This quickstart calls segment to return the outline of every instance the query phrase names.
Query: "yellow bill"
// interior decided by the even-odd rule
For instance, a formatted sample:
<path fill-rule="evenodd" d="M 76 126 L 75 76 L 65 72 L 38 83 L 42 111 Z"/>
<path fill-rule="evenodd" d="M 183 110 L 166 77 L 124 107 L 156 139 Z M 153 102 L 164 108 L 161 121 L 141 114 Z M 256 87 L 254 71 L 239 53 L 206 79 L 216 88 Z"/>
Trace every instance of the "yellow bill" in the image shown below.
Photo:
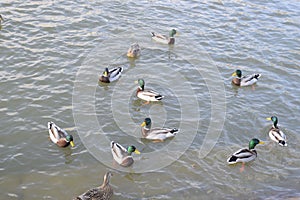
<path fill-rule="evenodd" d="M 142 127 L 146 125 L 146 122 L 143 122 L 141 125 Z"/>
<path fill-rule="evenodd" d="M 139 154 L 141 153 L 136 149 L 134 152 L 134 153 Z"/>
<path fill-rule="evenodd" d="M 70 141 L 71 146 L 74 147 L 74 142 L 72 141 Z"/>
<path fill-rule="evenodd" d="M 233 76 L 237 76 L 236 72 L 235 72 L 231 75 Z"/>
<path fill-rule="evenodd" d="M 269 118 L 265 118 L 270 121 L 271 121 L 271 117 L 267 117 Z"/>
<path fill-rule="evenodd" d="M 266 142 L 260 141 L 259 144 L 264 144 Z"/>

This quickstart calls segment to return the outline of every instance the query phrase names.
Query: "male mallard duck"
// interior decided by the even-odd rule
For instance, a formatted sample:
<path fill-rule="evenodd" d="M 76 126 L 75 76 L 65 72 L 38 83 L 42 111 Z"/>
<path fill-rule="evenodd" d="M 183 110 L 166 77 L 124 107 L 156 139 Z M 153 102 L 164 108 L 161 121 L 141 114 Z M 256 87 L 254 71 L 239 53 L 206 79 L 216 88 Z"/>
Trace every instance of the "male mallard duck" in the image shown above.
<path fill-rule="evenodd" d="M 138 79 L 138 81 L 137 81 L 139 85 L 138 90 L 137 88 L 136 96 L 141 99 L 147 101 L 149 103 L 151 101 L 158 101 L 162 100 L 164 96 L 163 96 L 156 92 L 152 90 L 146 90 L 144 89 L 145 85 L 145 81 L 142 79 Z"/>
<path fill-rule="evenodd" d="M 140 48 L 139 44 L 135 43 L 131 45 L 127 52 L 127 56 L 131 58 L 135 58 L 139 56 L 140 56 L 141 52 L 141 48 Z"/>
<path fill-rule="evenodd" d="M 264 142 L 257 140 L 259 139 L 253 138 L 255 139 L 251 139 L 249 143 L 249 149 L 245 148 L 239 150 L 232 154 L 232 155 L 227 161 L 228 164 L 234 164 L 240 162 L 242 162 L 244 166 L 244 163 L 252 161 L 253 160 L 257 157 L 257 153 L 255 149 L 254 149 L 257 144 L 264 144 Z"/>
<path fill-rule="evenodd" d="M 159 34 L 152 32 L 151 31 L 152 36 L 152 40 L 153 39 L 158 42 L 165 44 L 174 44 L 175 42 L 174 34 L 175 35 L 177 33 L 175 29 L 172 29 L 169 34 L 169 37 L 168 37 L 164 35 Z"/>
<path fill-rule="evenodd" d="M 147 139 L 156 141 L 161 142 L 168 138 L 174 137 L 178 131 L 178 129 L 174 128 L 173 129 L 167 128 L 152 128 L 151 130 L 151 119 L 149 118 L 145 118 L 144 122 L 141 124 L 142 128 L 141 130 L 142 132 L 143 137 Z"/>
<path fill-rule="evenodd" d="M 73 137 L 73 136 L 68 134 L 65 130 L 62 129 L 52 122 L 48 122 L 49 135 L 52 142 L 56 144 L 60 147 L 65 147 L 69 146 L 70 143 L 72 147 L 74 146 Z"/>
<path fill-rule="evenodd" d="M 136 148 L 135 146 L 129 146 L 127 149 L 122 146 L 119 144 L 113 141 L 111 143 L 111 150 L 114 160 L 119 164 L 124 167 L 128 167 L 132 165 L 134 161 L 132 156 L 130 155 L 133 153 L 140 154 L 140 153 Z"/>
<path fill-rule="evenodd" d="M 107 69 L 109 68 L 105 68 L 105 70 L 102 75 L 101 77 L 100 75 L 99 81 L 103 82 L 108 83 L 112 82 L 116 80 L 121 76 L 121 71 L 122 73 L 123 69 L 122 67 L 118 67 L 114 68 L 110 70 Z"/>
<path fill-rule="evenodd" d="M 234 76 L 238 76 L 234 78 L 233 77 L 232 82 L 233 84 L 239 86 L 248 86 L 252 85 L 257 82 L 261 75 L 262 74 L 254 74 L 250 75 L 242 76 L 242 71 L 238 69 L 239 70 L 237 70 L 231 75 Z"/>
<path fill-rule="evenodd" d="M 273 122 L 273 124 L 270 130 L 269 131 L 269 136 L 272 140 L 276 142 L 280 145 L 283 146 L 287 146 L 286 139 L 286 135 L 281 131 L 277 125 L 278 121 L 278 118 L 276 116 L 272 116 L 272 117 L 266 119 Z"/>
<path fill-rule="evenodd" d="M 113 189 L 109 183 L 110 181 L 111 176 L 114 175 L 110 172 L 107 172 L 104 176 L 104 180 L 102 185 L 96 188 L 91 189 L 79 196 L 74 199 L 75 200 L 110 200 L 113 194 Z"/>

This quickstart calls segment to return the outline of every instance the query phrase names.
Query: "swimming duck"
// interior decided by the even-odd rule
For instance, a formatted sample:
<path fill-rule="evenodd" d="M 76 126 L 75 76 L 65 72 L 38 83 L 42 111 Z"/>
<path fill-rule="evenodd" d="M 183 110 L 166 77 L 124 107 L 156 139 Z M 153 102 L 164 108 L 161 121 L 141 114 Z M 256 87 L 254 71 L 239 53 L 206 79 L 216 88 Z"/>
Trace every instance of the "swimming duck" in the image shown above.
<path fill-rule="evenodd" d="M 159 101 L 163 99 L 165 97 L 159 94 L 159 93 L 152 90 L 146 90 L 144 89 L 145 85 L 145 81 L 142 79 L 138 79 L 137 84 L 138 82 L 139 86 L 136 93 L 136 96 L 141 99 L 147 101 L 148 104 L 151 101 Z"/>
<path fill-rule="evenodd" d="M 73 136 L 68 134 L 67 132 L 59 127 L 53 122 L 48 122 L 49 135 L 51 140 L 54 144 L 56 144 L 60 147 L 66 147 L 70 145 L 70 143 L 72 147 L 74 147 Z"/>
<path fill-rule="evenodd" d="M 286 139 L 286 135 L 281 131 L 277 125 L 278 121 L 278 118 L 275 116 L 273 116 L 266 119 L 273 122 L 273 124 L 269 131 L 269 136 L 271 139 L 272 140 L 276 142 L 280 145 L 283 146 L 287 146 Z"/>
<path fill-rule="evenodd" d="M 149 118 L 145 118 L 144 122 L 141 124 L 142 128 L 141 130 L 144 138 L 158 142 L 162 142 L 168 138 L 174 137 L 178 131 L 178 129 L 174 128 L 173 129 L 169 128 L 152 128 L 151 130 L 151 119 Z"/>
<path fill-rule="evenodd" d="M 135 58 L 139 56 L 140 56 L 141 52 L 141 49 L 138 43 L 135 43 L 131 45 L 127 52 L 127 56 L 131 58 Z"/>
<path fill-rule="evenodd" d="M 107 69 L 109 68 L 105 68 L 105 70 L 102 75 L 101 77 L 100 75 L 99 81 L 103 82 L 108 83 L 112 82 L 116 80 L 121 76 L 121 72 L 123 71 L 123 67 L 117 67 L 115 68 L 114 68 L 110 70 Z"/>
<path fill-rule="evenodd" d="M 158 34 L 154 32 L 151 32 L 152 36 L 152 40 L 153 39 L 158 42 L 165 44 L 174 44 L 175 42 L 174 34 L 175 35 L 177 33 L 175 29 L 172 29 L 169 34 L 169 37 L 165 36 L 167 35 Z"/>
<path fill-rule="evenodd" d="M 107 172 L 104 176 L 104 180 L 102 185 L 96 188 L 91 189 L 79 196 L 74 199 L 75 200 L 110 200 L 113 195 L 113 189 L 109 183 L 110 183 L 110 178 L 114 175 L 110 172 Z"/>
<path fill-rule="evenodd" d="M 111 150 L 114 160 L 119 164 L 124 167 L 128 167 L 132 165 L 134 161 L 132 156 L 130 155 L 133 153 L 140 154 L 140 153 L 136 148 L 135 146 L 129 146 L 127 149 L 122 146 L 119 144 L 113 141 L 111 143 Z"/>
<path fill-rule="evenodd" d="M 233 84 L 239 86 L 248 86 L 252 85 L 258 81 L 258 80 L 261 76 L 261 74 L 254 74 L 250 75 L 242 76 L 242 71 L 238 69 L 239 70 L 237 70 L 231 75 L 234 76 L 238 76 L 234 78 L 233 77 L 232 82 Z"/>
<path fill-rule="evenodd" d="M 255 149 L 254 149 L 257 144 L 263 144 L 265 143 L 255 138 L 254 138 L 250 140 L 249 145 L 249 149 L 245 148 L 239 150 L 232 154 L 232 156 L 228 158 L 227 163 L 230 164 L 234 164 L 240 162 L 242 162 L 244 167 L 244 163 L 249 162 L 253 160 L 257 157 L 257 153 Z"/>

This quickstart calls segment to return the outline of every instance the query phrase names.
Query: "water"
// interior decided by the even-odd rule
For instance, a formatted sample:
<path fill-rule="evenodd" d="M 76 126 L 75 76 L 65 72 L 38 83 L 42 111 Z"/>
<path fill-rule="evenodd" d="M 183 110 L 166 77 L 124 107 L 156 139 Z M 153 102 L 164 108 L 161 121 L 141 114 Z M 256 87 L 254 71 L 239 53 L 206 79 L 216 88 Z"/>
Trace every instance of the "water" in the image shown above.
<path fill-rule="evenodd" d="M 111 182 L 115 192 L 113 199 L 200 199 L 286 199 L 300 198 L 299 125 L 299 107 L 300 91 L 298 85 L 300 79 L 299 66 L 299 1 L 225 1 L 166 1 L 162 3 L 158 1 L 77 1 L 73 2 L 57 1 L 2 1 L 0 11 L 5 21 L 0 32 L 1 85 L 0 118 L 1 123 L 0 184 L 0 199 L 70 199 L 90 188 L 101 184 L 105 172 L 110 169 L 114 173 Z M 135 165 L 127 170 L 113 165 L 108 144 L 100 139 L 100 132 L 104 132 L 107 138 L 127 145 L 134 144 L 143 152 L 140 156 L 135 156 Z M 139 125 L 150 114 L 155 126 L 181 127 L 180 132 L 173 140 L 155 144 L 140 139 Z M 229 155 L 241 147 L 245 147 L 253 136 L 267 142 L 257 147 L 258 157 L 254 162 L 247 164 L 243 173 L 239 171 L 241 165 L 229 166 L 225 162 Z M 166 97 L 163 103 L 145 105 L 134 97 L 135 86 L 134 81 L 139 76 L 145 77 L 146 85 L 162 92 Z M 72 149 L 59 149 L 48 140 L 47 122 L 52 120 L 74 136 L 76 146 Z M 278 116 L 280 125 L 288 138 L 288 146 L 283 148 L 270 142 L 267 133 L 271 124 L 264 119 L 274 114 Z M 230 84 L 231 75 L 238 67 L 246 74 L 257 72 L 262 73 L 262 78 L 255 87 L 237 88 Z M 106 65 L 124 65 L 124 73 L 119 81 L 108 85 L 98 84 L 97 80 Z M 158 44 L 150 39 L 150 30 L 166 33 L 173 27 L 179 31 L 174 48 Z M 137 40 L 143 48 L 141 58 L 134 60 L 126 58 L 125 53 L 130 44 Z M 164 162 L 169 159 L 173 163 L 160 168 L 157 158 L 151 160 L 152 156 L 165 152 Z M 209 91 L 222 89 L 226 107 L 224 112 L 222 102 L 214 101 L 217 96 Z M 206 156 L 202 156 L 200 148 L 207 142 L 216 143 Z M 93 112 L 79 111 L 84 106 L 94 102 Z M 145 163 L 158 163 L 153 170 L 144 168 Z M 91 120 L 81 120 L 78 114 L 95 120 L 98 124 Z M 208 133 L 211 128 L 216 128 L 212 135 Z M 87 90 L 77 90 L 80 85 Z M 90 137 L 95 146 L 91 148 Z M 90 80 L 87 85 L 83 84 L 85 80 Z M 220 135 L 216 134 L 221 125 Z M 173 162 L 172 151 L 176 154 Z M 114 98 L 125 94 L 124 98 Z M 186 78 L 180 80 L 180 74 Z M 96 97 L 91 100 L 88 95 Z M 192 88 L 191 92 L 184 87 Z M 223 127 L 222 116 L 225 120 Z"/>

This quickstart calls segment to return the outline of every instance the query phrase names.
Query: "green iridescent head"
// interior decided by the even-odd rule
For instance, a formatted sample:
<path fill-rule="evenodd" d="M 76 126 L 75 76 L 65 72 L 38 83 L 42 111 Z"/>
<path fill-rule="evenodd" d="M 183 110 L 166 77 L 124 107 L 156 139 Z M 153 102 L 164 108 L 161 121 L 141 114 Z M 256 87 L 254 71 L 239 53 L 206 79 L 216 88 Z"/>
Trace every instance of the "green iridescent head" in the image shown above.
<path fill-rule="evenodd" d="M 271 116 L 273 117 L 267 118 L 267 120 L 272 121 L 274 126 L 276 127 L 278 122 L 278 118 L 275 116 Z"/>
<path fill-rule="evenodd" d="M 249 149 L 254 149 L 257 144 L 263 144 L 265 143 L 256 138 L 254 138 L 250 140 L 249 145 Z"/>
<path fill-rule="evenodd" d="M 172 29 L 169 34 L 170 37 L 175 37 L 173 36 L 177 33 L 175 29 Z"/>
<path fill-rule="evenodd" d="M 133 153 L 140 154 L 140 153 L 136 148 L 135 146 L 130 146 L 127 148 L 127 152 L 130 154 Z"/>
<path fill-rule="evenodd" d="M 242 71 L 238 69 L 232 74 L 232 76 L 236 76 L 240 78 L 241 78 L 242 74 Z"/>

